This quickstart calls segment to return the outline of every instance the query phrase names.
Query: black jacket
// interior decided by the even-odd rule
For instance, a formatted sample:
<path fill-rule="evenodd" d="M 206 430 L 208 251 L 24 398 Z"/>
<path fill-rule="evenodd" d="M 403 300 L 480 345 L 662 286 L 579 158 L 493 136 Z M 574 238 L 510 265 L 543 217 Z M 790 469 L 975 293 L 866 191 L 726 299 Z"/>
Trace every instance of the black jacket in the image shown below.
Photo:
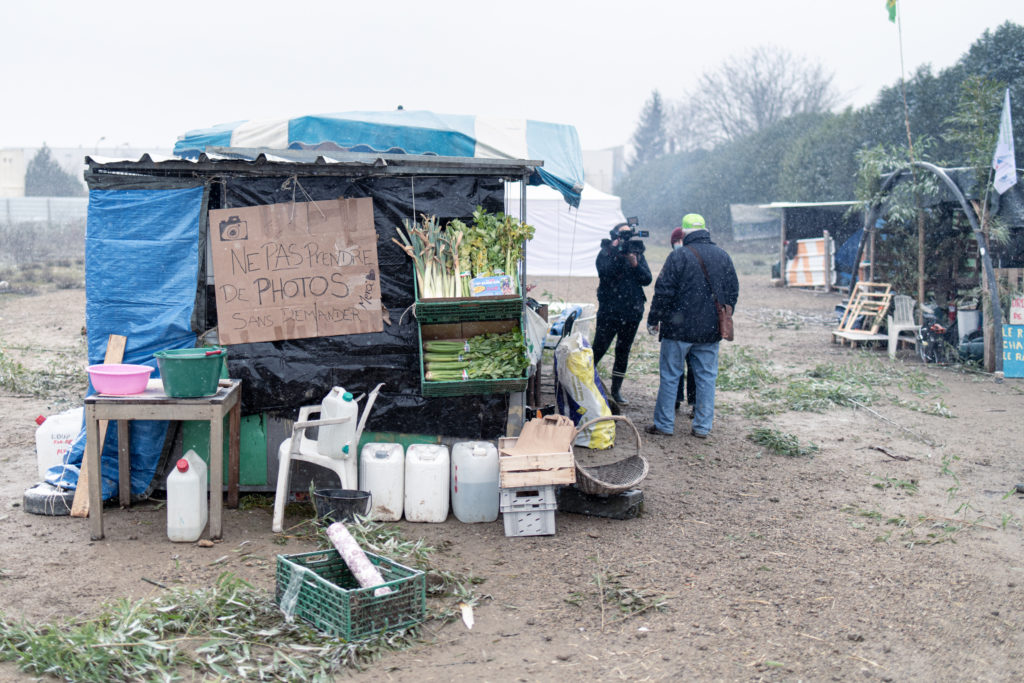
<path fill-rule="evenodd" d="M 712 242 L 706 229 L 686 235 L 682 248 L 676 249 L 669 255 L 658 277 L 648 319 L 648 326 L 660 324 L 660 337 L 691 343 L 712 343 L 720 340 L 716 311 L 709 287 L 699 262 L 689 248 L 694 247 L 702 258 L 719 302 L 735 307 L 738 297 L 738 279 L 731 259 L 727 253 Z"/>
<path fill-rule="evenodd" d="M 599 316 L 613 315 L 623 320 L 642 320 L 646 299 L 642 288 L 652 282 L 652 274 L 643 253 L 637 254 L 638 264 L 635 268 L 628 264 L 625 255 L 621 254 L 618 248 L 611 246 L 611 240 L 602 240 L 602 247 L 596 259 L 596 267 L 599 277 L 599 286 L 597 292 Z"/>

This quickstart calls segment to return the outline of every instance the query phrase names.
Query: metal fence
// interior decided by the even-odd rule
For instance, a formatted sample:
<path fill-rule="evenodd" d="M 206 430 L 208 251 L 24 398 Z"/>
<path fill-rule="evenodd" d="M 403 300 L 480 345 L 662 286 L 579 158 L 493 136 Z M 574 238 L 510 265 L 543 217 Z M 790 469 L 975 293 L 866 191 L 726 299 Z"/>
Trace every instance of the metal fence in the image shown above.
<path fill-rule="evenodd" d="M 0 268 L 84 258 L 84 242 L 88 201 L 87 197 L 19 197 L 15 198 L 0 198 Z"/>
<path fill-rule="evenodd" d="M 74 222 L 85 221 L 87 213 L 88 197 L 17 197 L 15 198 L 0 198 L 0 222 L 9 225 L 28 223 L 43 223 L 49 225 L 62 225 Z"/>

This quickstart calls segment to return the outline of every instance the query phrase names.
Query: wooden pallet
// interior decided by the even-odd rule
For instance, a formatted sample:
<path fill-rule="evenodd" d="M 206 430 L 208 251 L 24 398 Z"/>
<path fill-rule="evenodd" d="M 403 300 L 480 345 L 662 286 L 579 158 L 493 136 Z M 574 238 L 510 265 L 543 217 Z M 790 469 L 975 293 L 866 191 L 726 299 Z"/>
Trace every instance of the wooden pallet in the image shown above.
<path fill-rule="evenodd" d="M 838 327 L 836 331 L 851 335 L 877 335 L 892 300 L 891 287 L 890 283 L 857 282 L 848 302 Z M 853 326 L 862 315 L 870 326 L 855 330 Z"/>
<path fill-rule="evenodd" d="M 843 346 L 848 344 L 855 349 L 860 344 L 872 342 L 887 342 L 890 335 L 881 333 L 871 334 L 864 330 L 843 331 L 838 329 L 832 331 L 833 343 L 838 343 Z"/>

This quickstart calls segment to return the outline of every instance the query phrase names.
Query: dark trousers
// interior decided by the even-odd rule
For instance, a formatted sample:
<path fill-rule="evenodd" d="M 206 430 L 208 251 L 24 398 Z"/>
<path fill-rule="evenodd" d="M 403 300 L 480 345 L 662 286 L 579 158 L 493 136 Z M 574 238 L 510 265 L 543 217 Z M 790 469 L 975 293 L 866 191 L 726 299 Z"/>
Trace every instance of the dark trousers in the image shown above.
<path fill-rule="evenodd" d="M 695 379 L 690 355 L 688 354 L 686 358 L 686 369 L 684 375 L 680 376 L 679 384 L 676 399 L 677 406 L 683 401 L 685 395 L 685 400 L 688 405 L 694 405 L 696 396 Z"/>
<path fill-rule="evenodd" d="M 624 377 L 627 369 L 630 350 L 642 318 L 624 319 L 614 315 L 602 316 L 599 311 L 597 316 L 595 334 L 591 345 L 593 350 L 595 367 L 605 354 L 611 344 L 612 340 L 616 338 L 615 353 L 612 376 L 620 378 Z"/>

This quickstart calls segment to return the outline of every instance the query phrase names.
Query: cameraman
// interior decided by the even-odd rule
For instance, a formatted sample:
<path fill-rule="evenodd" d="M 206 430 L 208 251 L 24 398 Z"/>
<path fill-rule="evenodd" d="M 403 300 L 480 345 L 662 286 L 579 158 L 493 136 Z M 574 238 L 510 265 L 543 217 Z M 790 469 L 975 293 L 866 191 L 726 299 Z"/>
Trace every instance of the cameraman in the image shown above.
<path fill-rule="evenodd" d="M 592 345 L 595 367 L 607 351 L 613 339 L 616 339 L 615 356 L 612 374 L 611 398 L 619 405 L 627 405 L 628 401 L 621 396 L 620 390 L 627 369 L 630 349 L 640 323 L 643 318 L 646 298 L 642 288 L 652 282 L 652 275 L 644 255 L 644 243 L 634 237 L 634 232 L 630 223 L 619 223 L 610 232 L 611 239 L 602 240 L 601 249 L 596 259 L 596 267 L 599 275 L 598 306 L 596 328 Z"/>

